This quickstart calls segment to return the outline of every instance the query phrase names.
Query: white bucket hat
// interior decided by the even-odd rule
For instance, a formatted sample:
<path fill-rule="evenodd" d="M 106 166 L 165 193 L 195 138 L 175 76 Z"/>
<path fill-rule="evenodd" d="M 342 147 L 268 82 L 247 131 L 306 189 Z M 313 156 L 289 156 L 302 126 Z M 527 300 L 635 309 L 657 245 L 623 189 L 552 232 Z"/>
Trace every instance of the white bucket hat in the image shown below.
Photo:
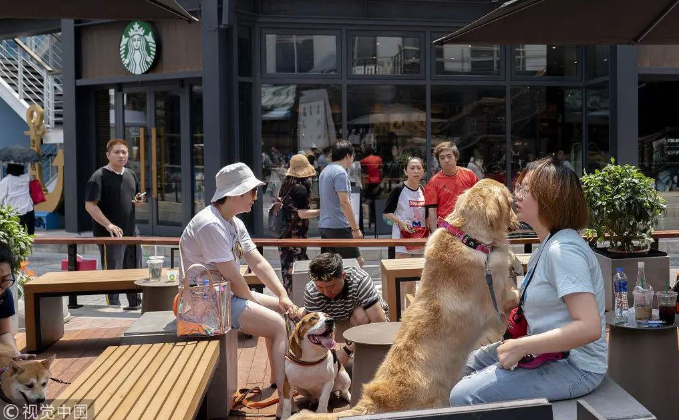
<path fill-rule="evenodd" d="M 216 191 L 211 200 L 213 202 L 225 197 L 239 196 L 257 187 L 265 185 L 265 183 L 256 178 L 251 169 L 245 163 L 236 163 L 224 167 L 219 171 L 215 177 L 216 181 Z"/>

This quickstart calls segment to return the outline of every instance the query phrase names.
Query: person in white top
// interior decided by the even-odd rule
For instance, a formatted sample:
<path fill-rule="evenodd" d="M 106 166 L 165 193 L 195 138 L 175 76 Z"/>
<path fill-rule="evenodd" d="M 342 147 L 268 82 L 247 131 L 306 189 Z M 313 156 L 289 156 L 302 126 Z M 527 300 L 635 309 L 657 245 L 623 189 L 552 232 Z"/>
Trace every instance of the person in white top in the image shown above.
<path fill-rule="evenodd" d="M 183 262 L 182 271 L 196 263 L 201 263 L 211 270 L 217 271 L 225 279 L 229 281 L 234 295 L 231 299 L 231 322 L 233 328 L 250 335 L 265 337 L 270 362 L 272 387 L 277 387 L 281 398 L 285 374 L 284 363 L 288 337 L 284 321 L 280 314 L 286 313 L 294 317 L 297 311 L 271 265 L 260 253 L 251 239 L 244 224 L 236 215 L 250 212 L 257 197 L 257 188 L 265 184 L 257 179 L 250 168 L 241 162 L 223 167 L 216 175 L 216 190 L 210 205 L 195 215 L 186 227 L 180 239 L 180 250 Z M 245 260 L 251 270 L 278 298 L 251 292 L 240 271 L 240 258 Z M 189 279 L 202 273 L 186 272 Z"/>
<path fill-rule="evenodd" d="M 424 167 L 422 159 L 418 157 L 409 157 L 406 162 L 406 166 L 404 169 L 407 178 L 404 182 L 399 184 L 392 190 L 386 203 L 383 213 L 384 217 L 393 222 L 392 231 L 392 239 L 401 239 L 401 230 L 411 230 L 415 227 L 426 227 L 425 201 L 423 188 L 420 182 L 424 173 Z M 423 248 L 407 250 L 403 245 L 395 248 L 396 258 L 407 258 L 415 256 L 422 256 L 423 252 Z"/>
<path fill-rule="evenodd" d="M 35 226 L 34 208 L 29 188 L 30 176 L 26 174 L 24 165 L 9 163 L 7 166 L 7 176 L 0 180 L 0 205 L 9 206 L 13 208 L 20 216 L 20 223 L 26 227 L 29 234 L 34 234 Z"/>

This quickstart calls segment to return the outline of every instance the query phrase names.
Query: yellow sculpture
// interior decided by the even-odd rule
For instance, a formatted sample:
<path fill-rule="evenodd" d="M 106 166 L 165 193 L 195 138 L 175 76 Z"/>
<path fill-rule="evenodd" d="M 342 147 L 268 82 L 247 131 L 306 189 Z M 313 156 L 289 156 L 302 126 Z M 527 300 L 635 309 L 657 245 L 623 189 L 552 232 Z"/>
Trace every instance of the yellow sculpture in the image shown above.
<path fill-rule="evenodd" d="M 57 182 L 53 191 L 49 192 L 46 188 L 42 172 L 41 162 L 31 163 L 29 173 L 31 178 L 39 180 L 45 193 L 46 201 L 35 206 L 35 211 L 50 212 L 55 212 L 63 202 L 63 187 L 64 175 L 63 170 L 64 160 L 63 151 L 59 150 L 52 164 L 57 167 L 58 175 Z M 41 149 L 42 141 L 42 137 L 46 132 L 44 125 L 44 111 L 38 104 L 31 104 L 27 110 L 26 115 L 26 119 L 29 129 L 23 133 L 30 137 L 30 148 L 34 150 L 42 156 Z"/>

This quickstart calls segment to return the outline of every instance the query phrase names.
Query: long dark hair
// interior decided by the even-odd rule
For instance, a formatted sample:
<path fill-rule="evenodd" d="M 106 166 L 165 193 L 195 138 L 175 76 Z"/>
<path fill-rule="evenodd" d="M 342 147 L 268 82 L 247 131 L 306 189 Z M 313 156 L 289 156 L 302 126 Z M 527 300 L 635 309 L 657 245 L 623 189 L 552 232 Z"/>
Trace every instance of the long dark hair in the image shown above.
<path fill-rule="evenodd" d="M 293 176 L 286 176 L 283 182 L 279 191 L 279 196 L 282 200 L 296 185 L 302 185 L 306 190 L 307 195 L 310 195 L 312 186 L 311 177 L 302 178 L 298 178 Z"/>

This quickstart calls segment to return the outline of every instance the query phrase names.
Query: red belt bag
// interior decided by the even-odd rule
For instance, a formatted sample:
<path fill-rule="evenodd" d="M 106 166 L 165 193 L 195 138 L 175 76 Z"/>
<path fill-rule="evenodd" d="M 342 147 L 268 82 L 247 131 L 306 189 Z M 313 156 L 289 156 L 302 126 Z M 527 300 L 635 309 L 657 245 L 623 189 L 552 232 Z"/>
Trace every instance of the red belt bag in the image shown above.
<path fill-rule="evenodd" d="M 504 339 L 516 339 L 527 335 L 528 327 L 528 323 L 523 312 L 522 306 L 524 302 L 526 290 L 532 279 L 541 255 L 540 253 L 533 269 L 530 273 L 520 299 L 519 305 L 510 312 L 507 329 L 503 336 Z M 569 351 L 562 352 L 548 353 L 537 355 L 528 354 L 518 362 L 518 367 L 529 369 L 533 369 L 538 367 L 548 361 L 556 361 L 564 359 L 569 356 Z M 555 232 L 552 231 L 545 242 L 545 247 L 547 242 Z"/>

